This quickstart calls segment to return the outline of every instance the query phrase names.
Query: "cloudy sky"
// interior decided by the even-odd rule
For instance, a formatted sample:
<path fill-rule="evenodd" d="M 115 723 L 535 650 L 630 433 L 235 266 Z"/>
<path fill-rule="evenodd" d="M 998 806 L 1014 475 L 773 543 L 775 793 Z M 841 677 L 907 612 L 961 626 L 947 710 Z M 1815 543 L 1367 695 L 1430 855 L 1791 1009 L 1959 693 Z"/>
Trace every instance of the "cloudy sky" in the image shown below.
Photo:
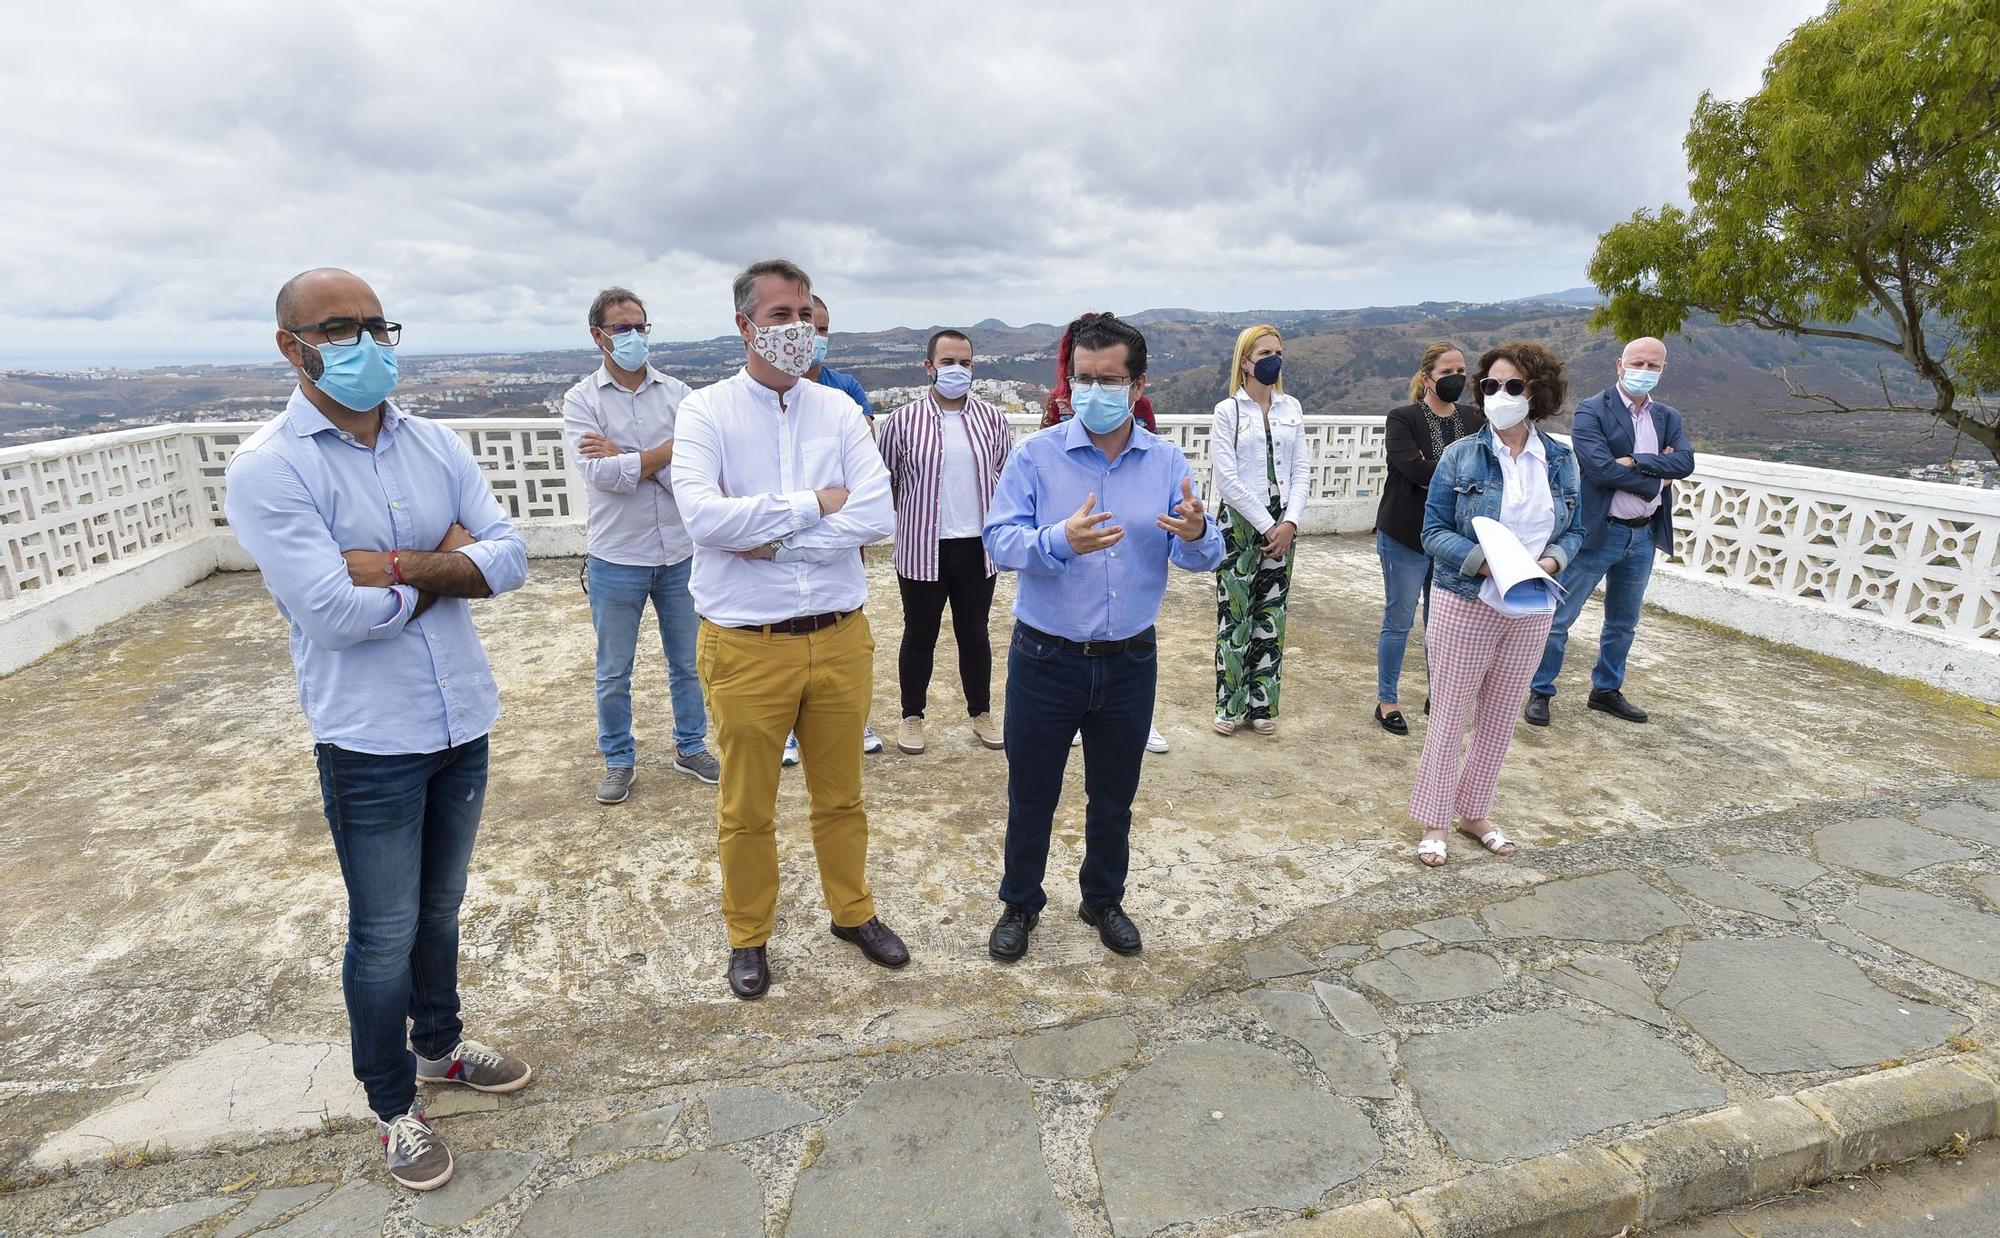
<path fill-rule="evenodd" d="M 781 253 L 803 262 L 833 306 L 835 329 L 1066 318 L 1084 309 L 1330 307 L 1521 296 L 1578 285 L 1596 234 L 1634 209 L 1684 196 L 1683 132 L 1699 92 L 1749 94 L 1770 52 L 1818 0 L 1400 0 L 1396 3 L 1000 3 L 954 6 L 812 2 L 689 5 L 136 3 L 12 3 L 0 10 L 0 356 L 258 358 L 270 347 L 271 298 L 282 279 L 307 265 L 345 265 L 368 277 L 421 352 L 583 345 L 582 314 L 597 287 L 620 281 L 647 295 L 657 339 L 707 337 L 729 330 L 728 280 L 746 260 Z"/>

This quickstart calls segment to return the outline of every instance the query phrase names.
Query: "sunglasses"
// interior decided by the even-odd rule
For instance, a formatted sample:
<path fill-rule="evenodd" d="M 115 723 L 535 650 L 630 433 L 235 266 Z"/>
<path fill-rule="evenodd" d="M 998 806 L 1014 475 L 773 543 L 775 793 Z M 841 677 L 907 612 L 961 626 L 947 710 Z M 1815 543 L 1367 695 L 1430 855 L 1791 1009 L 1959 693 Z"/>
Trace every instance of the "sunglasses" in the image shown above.
<path fill-rule="evenodd" d="M 1480 381 L 1479 389 L 1486 396 L 1493 396 L 1503 389 L 1511 396 L 1520 396 L 1526 389 L 1528 384 L 1520 378 L 1508 379 L 1504 384 L 1499 380 L 1487 378 Z"/>

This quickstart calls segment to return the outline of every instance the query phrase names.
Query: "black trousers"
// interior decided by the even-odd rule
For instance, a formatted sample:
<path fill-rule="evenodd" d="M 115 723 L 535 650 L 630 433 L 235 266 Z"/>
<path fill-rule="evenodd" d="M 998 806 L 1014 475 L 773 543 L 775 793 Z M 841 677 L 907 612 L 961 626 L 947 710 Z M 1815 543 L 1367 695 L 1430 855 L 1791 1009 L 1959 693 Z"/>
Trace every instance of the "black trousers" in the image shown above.
<path fill-rule="evenodd" d="M 905 622 L 899 657 L 899 677 L 903 717 L 924 717 L 943 611 L 949 604 L 958 655 L 961 684 L 971 717 L 990 712 L 990 686 L 992 662 L 988 625 L 996 578 L 986 574 L 984 548 L 980 537 L 941 539 L 938 554 L 938 581 L 919 581 L 898 575 Z"/>

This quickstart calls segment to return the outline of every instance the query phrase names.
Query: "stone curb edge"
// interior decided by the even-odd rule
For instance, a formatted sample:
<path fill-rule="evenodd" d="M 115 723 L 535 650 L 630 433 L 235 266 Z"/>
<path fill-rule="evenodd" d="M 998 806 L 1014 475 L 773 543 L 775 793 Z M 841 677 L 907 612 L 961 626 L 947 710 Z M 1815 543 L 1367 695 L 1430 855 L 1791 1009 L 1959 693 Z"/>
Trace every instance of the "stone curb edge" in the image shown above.
<path fill-rule="evenodd" d="M 1753 1101 L 1678 1120 L 1602 1147 L 1579 1147 L 1475 1173 L 1443 1183 L 1286 1222 L 1260 1232 L 1281 1238 L 1600 1238 L 1720 1211 L 1878 1165 L 1911 1159 L 1939 1149 L 2000 1134 L 2000 1047 L 1990 1047 L 1822 1084 L 1791 1095 Z"/>

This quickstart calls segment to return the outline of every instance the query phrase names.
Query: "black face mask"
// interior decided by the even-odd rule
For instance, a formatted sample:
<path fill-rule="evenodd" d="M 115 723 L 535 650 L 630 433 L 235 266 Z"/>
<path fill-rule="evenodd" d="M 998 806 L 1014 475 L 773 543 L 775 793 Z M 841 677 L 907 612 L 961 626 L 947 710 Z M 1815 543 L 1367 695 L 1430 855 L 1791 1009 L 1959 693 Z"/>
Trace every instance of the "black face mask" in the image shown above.
<path fill-rule="evenodd" d="M 1456 403 L 1463 394 L 1465 389 L 1467 378 L 1464 373 L 1446 375 L 1433 380 L 1438 398 L 1448 403 Z"/>

